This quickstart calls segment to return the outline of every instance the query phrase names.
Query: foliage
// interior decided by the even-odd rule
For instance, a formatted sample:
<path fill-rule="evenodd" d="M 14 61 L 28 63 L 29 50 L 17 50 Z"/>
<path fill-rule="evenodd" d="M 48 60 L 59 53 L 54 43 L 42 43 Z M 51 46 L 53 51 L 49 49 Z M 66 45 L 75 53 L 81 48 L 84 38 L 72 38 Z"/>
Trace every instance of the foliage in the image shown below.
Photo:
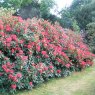
<path fill-rule="evenodd" d="M 42 85 L 38 88 L 35 88 L 35 90 L 25 91 L 20 91 L 15 95 L 31 95 L 32 92 L 32 95 L 55 95 L 57 92 L 57 95 L 67 95 L 68 91 L 70 94 L 71 95 L 94 95 L 95 92 L 94 87 L 95 89 L 95 85 L 92 84 L 95 84 L 95 77 L 93 76 L 95 73 L 95 66 L 94 66 L 90 68 L 87 68 L 85 71 L 72 74 L 71 77 L 66 78 L 64 79 L 65 78 L 61 79 L 63 78 L 57 79 L 53 79 L 50 81 L 48 82 L 50 83 L 46 83 Z M 59 88 L 60 88 L 59 90 L 55 90 Z M 77 84 L 76 82 L 77 80 Z M 71 89 L 68 89 L 69 88 Z"/>
<path fill-rule="evenodd" d="M 72 17 L 74 17 L 78 23 L 78 25 L 79 25 L 81 29 L 86 29 L 86 25 L 90 23 L 91 21 L 92 23 L 92 18 L 94 17 L 95 13 L 94 12 L 95 8 L 94 4 L 95 6 L 95 1 L 93 0 L 73 0 L 73 2 L 71 6 L 70 5 L 70 10 L 69 10 L 72 15 Z"/>
<path fill-rule="evenodd" d="M 50 15 L 50 9 L 53 8 L 53 7 L 55 4 L 54 0 L 41 0 L 40 6 L 40 10 L 41 12 L 42 18 L 47 19 Z"/>
<path fill-rule="evenodd" d="M 67 9 L 64 9 L 60 12 L 61 16 L 60 21 L 59 19 L 59 23 L 60 23 L 62 27 L 71 29 L 75 31 L 79 31 L 78 32 L 80 31 L 80 27 L 79 27 L 77 22 L 75 18 L 73 17 L 72 16 L 69 10 L 69 8 L 65 8 Z"/>
<path fill-rule="evenodd" d="M 14 7 L 16 9 L 21 8 L 19 7 L 25 6 L 31 3 L 33 1 L 31 0 L 3 0 L 3 2 L 0 2 L 0 6 L 6 8 Z"/>
<path fill-rule="evenodd" d="M 77 22 L 74 18 L 73 20 L 72 27 L 73 27 L 73 31 L 80 32 L 80 27 L 79 27 Z"/>
<path fill-rule="evenodd" d="M 5 91 L 9 91 L 12 93 L 18 89 L 30 89 L 35 86 L 54 77 L 58 77 L 65 76 L 63 77 L 70 75 L 70 72 L 77 71 L 79 71 L 87 67 L 92 65 L 93 63 L 92 61 L 94 56 L 89 50 L 87 46 L 83 43 L 82 37 L 78 34 L 74 33 L 75 32 L 68 30 L 70 31 L 65 32 L 63 28 L 56 23 L 53 25 L 49 22 L 45 20 L 41 19 L 36 19 L 36 18 L 24 20 L 20 17 L 13 16 L 7 13 L 4 13 L 8 16 L 4 16 L 0 14 L 0 91 L 4 93 Z"/>
<path fill-rule="evenodd" d="M 26 15 L 25 19 L 27 17 L 28 18 L 31 17 L 29 18 L 33 18 L 31 14 L 29 14 L 29 11 L 31 13 L 31 9 L 33 12 L 32 8 L 33 6 L 34 10 L 34 15 L 36 11 L 35 9 L 36 9 L 40 12 L 36 15 L 39 17 L 39 16 L 43 18 L 44 19 L 46 19 L 52 20 L 52 23 L 53 22 L 58 19 L 57 18 L 56 16 L 54 20 L 53 18 L 53 20 L 51 19 L 53 15 L 50 13 L 50 9 L 53 8 L 53 7 L 55 4 L 54 0 L 3 0 L 3 2 L 0 2 L 0 6 L 4 8 L 11 8 L 12 6 L 15 10 L 19 10 L 14 14 L 17 15 L 18 14 L 24 18 L 24 16 L 21 15 L 24 15 L 20 13 L 24 13 L 25 15 L 28 14 L 28 17 Z M 24 10 L 27 10 L 25 13 Z M 27 9 L 28 7 L 29 9 L 30 10 Z"/>
<path fill-rule="evenodd" d="M 4 17 L 8 16 L 8 17 L 12 16 L 15 12 L 14 8 L 8 8 L 8 9 L 1 7 L 0 10 L 0 20 L 4 15 Z"/>
<path fill-rule="evenodd" d="M 85 38 L 85 42 L 88 44 L 92 51 L 93 52 L 95 53 L 95 22 L 91 22 L 93 23 L 89 23 L 87 26 L 87 28 Z"/>

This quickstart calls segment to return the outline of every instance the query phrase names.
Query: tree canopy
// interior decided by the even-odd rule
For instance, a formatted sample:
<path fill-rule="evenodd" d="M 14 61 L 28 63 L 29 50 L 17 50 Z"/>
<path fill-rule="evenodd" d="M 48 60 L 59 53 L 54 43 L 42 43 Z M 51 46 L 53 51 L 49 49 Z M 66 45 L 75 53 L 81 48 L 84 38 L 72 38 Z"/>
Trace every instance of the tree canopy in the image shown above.
<path fill-rule="evenodd" d="M 70 10 L 69 10 L 72 15 L 77 21 L 81 29 L 85 28 L 83 29 L 85 29 L 87 24 L 89 24 L 91 21 L 92 23 L 95 15 L 95 1 L 93 0 L 74 0 L 71 6 L 70 5 Z"/>
<path fill-rule="evenodd" d="M 4 1 L 0 2 L 0 6 L 7 7 L 7 8 L 14 7 L 16 9 L 29 4 L 32 3 L 32 0 L 2 0 Z"/>

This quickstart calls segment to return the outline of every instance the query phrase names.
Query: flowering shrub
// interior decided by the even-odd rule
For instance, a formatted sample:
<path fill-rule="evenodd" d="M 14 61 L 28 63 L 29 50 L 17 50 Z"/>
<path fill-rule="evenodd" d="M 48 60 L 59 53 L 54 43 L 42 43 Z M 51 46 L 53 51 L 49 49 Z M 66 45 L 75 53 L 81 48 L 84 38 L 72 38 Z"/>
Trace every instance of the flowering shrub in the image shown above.
<path fill-rule="evenodd" d="M 83 43 L 81 36 L 80 36 L 72 31 L 65 32 L 64 29 L 57 24 L 53 25 L 49 22 L 42 19 L 36 19 L 36 18 L 24 20 L 23 21 L 21 17 L 16 17 L 11 15 L 9 16 L 0 16 L 0 91 L 9 91 L 13 92 L 17 89 L 30 89 L 34 86 L 50 79 L 51 78 L 56 77 L 67 76 L 73 71 L 78 71 L 83 69 L 88 66 L 90 66 L 94 63 L 92 61 L 94 56 L 89 50 L 87 46 Z"/>

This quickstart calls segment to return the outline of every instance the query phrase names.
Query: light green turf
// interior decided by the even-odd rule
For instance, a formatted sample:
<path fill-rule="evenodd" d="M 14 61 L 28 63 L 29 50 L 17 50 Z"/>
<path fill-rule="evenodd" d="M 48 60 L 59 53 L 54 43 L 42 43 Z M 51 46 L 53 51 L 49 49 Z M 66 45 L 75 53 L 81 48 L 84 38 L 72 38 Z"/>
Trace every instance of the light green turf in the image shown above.
<path fill-rule="evenodd" d="M 21 91 L 16 94 L 17 95 L 95 95 L 95 66 L 88 68 L 85 70 L 81 72 L 74 73 L 70 76 L 66 78 L 53 79 L 46 83 L 41 85 L 40 86 L 36 88 L 31 91 Z"/>

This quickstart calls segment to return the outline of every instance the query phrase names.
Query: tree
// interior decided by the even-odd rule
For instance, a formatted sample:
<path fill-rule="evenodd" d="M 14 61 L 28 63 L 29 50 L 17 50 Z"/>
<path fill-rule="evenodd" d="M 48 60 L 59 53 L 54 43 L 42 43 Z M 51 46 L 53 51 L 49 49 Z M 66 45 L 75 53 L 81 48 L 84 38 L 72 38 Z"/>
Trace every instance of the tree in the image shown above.
<path fill-rule="evenodd" d="M 42 18 L 47 19 L 48 19 L 51 14 L 50 11 L 51 7 L 52 9 L 55 4 L 54 0 L 41 0 L 40 6 L 40 10 L 41 12 Z"/>
<path fill-rule="evenodd" d="M 76 20 L 72 15 L 70 12 L 70 9 L 68 8 L 63 9 L 60 13 L 61 14 L 60 23 L 62 27 L 71 29 L 75 31 L 79 31 L 80 29 Z"/>
<path fill-rule="evenodd" d="M 93 0 L 74 0 L 71 6 L 70 5 L 70 10 L 69 10 L 72 15 L 76 20 L 77 21 L 79 26 L 80 26 L 81 29 L 85 29 L 87 24 L 90 24 L 88 23 L 92 22 L 93 16 L 93 12 L 95 9 L 95 1 Z M 94 14 L 95 16 L 95 13 Z"/>
<path fill-rule="evenodd" d="M 93 23 L 89 23 L 87 26 L 85 38 L 85 41 L 89 46 L 92 52 L 95 53 L 95 22 L 91 22 Z"/>
<path fill-rule="evenodd" d="M 0 6 L 5 8 L 9 8 L 12 7 L 17 10 L 18 8 L 20 11 L 19 10 L 19 14 L 22 14 L 19 16 L 23 16 L 23 18 L 25 18 L 25 19 L 29 17 L 30 18 L 31 18 L 36 14 L 37 11 L 37 16 L 35 17 L 41 17 L 45 19 L 48 19 L 53 20 L 51 19 L 53 16 L 50 12 L 50 9 L 53 8 L 53 7 L 55 4 L 54 0 L 2 0 L 4 1 L 0 2 Z M 53 17 L 55 17 L 53 21 L 54 21 L 56 17 L 55 16 Z M 34 15 L 33 14 L 34 12 Z M 25 14 L 25 17 L 24 16 Z M 40 15 L 42 16 L 39 16 Z"/>
<path fill-rule="evenodd" d="M 16 9 L 21 8 L 19 7 L 25 6 L 33 2 L 31 1 L 33 0 L 2 0 L 4 1 L 0 2 L 0 6 L 10 8 L 10 7 L 14 7 Z"/>

